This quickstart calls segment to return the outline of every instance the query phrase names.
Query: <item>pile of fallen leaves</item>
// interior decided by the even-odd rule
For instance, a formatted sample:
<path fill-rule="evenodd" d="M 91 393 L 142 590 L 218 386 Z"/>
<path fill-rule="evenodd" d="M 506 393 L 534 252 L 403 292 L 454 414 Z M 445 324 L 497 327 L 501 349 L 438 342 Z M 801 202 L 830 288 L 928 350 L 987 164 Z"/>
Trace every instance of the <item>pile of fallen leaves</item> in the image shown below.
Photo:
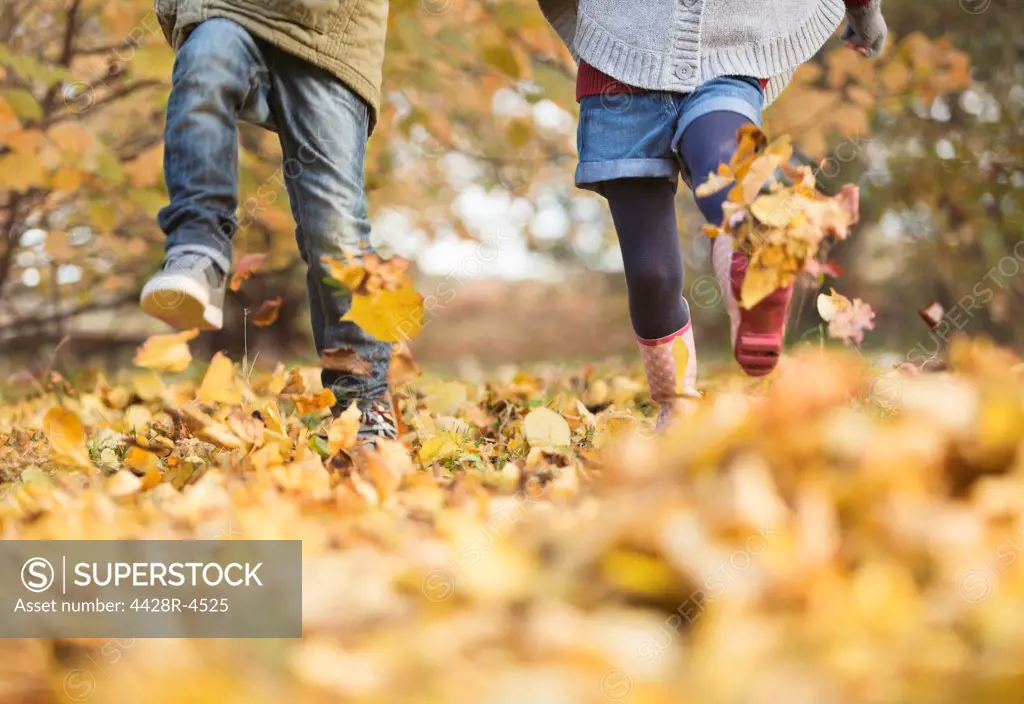
<path fill-rule="evenodd" d="M 0 646 L 0 701 L 181 702 L 626 702 L 1017 702 L 1024 696 L 1019 660 L 1024 634 L 1018 611 L 1024 588 L 1024 522 L 1024 376 L 1019 358 L 981 343 L 961 341 L 951 351 L 946 372 L 887 374 L 885 395 L 876 394 L 879 374 L 854 354 L 810 349 L 785 359 L 767 384 L 726 376 L 712 379 L 697 415 L 663 439 L 648 433 L 650 413 L 637 370 L 590 368 L 470 380 L 418 377 L 398 394 L 407 430 L 399 440 L 359 449 L 351 412 L 332 420 L 314 369 L 243 370 L 222 355 L 201 375 L 170 376 L 144 369 L 72 384 L 63 381 L 0 404 L 0 535 L 6 539 L 105 538 L 302 539 L 304 639 L 262 645 L 249 641 L 106 640 L 11 643 Z M 184 356 L 163 340 L 139 353 Z"/>
<path fill-rule="evenodd" d="M 738 131 L 738 148 L 728 164 L 720 165 L 719 170 L 696 188 L 697 197 L 706 197 L 730 187 L 728 198 L 723 205 L 723 220 L 720 225 L 706 224 L 703 231 L 712 238 L 728 234 L 747 258 L 748 263 L 739 303 L 744 308 L 751 308 L 774 291 L 793 283 L 803 271 L 812 274 L 837 273 L 816 259 L 827 238 L 845 239 L 859 218 L 859 194 L 856 186 L 847 185 L 834 198 L 817 191 L 815 171 L 809 166 L 794 167 L 790 163 L 793 151 L 789 137 L 784 135 L 770 144 L 764 134 L 754 125 L 745 125 Z"/>

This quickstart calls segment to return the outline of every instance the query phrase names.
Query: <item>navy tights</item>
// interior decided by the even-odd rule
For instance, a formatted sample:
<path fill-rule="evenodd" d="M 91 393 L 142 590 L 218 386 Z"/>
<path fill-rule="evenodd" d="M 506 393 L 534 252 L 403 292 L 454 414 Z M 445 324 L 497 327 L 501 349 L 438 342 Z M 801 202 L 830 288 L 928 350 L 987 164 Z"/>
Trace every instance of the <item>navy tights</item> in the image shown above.
<path fill-rule="evenodd" d="M 603 182 L 603 191 L 608 200 L 621 249 L 627 283 L 630 315 L 636 335 L 645 339 L 657 339 L 676 332 L 689 321 L 689 312 L 681 296 L 683 287 L 683 265 L 674 203 L 675 184 L 666 178 L 630 178 Z M 748 118 L 734 112 L 713 112 L 696 119 L 684 132 L 680 152 L 694 188 L 719 168 L 719 163 L 728 163 L 737 147 L 737 129 L 749 122 Z M 694 199 L 704 216 L 710 223 L 719 224 L 722 218 L 722 205 L 727 198 L 729 188 L 707 197 Z"/>

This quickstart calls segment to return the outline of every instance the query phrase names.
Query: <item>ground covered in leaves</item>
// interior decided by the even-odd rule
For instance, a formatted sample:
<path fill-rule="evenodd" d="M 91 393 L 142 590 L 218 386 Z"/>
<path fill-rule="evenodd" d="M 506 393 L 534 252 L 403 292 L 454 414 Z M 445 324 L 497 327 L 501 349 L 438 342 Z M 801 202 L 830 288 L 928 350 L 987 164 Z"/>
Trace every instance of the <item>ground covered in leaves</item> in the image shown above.
<path fill-rule="evenodd" d="M 872 370 L 853 353 L 806 350 L 792 356 L 764 383 L 727 375 L 711 378 L 698 414 L 664 438 L 653 437 L 639 370 L 593 368 L 558 374 L 520 374 L 478 383 L 420 376 L 398 388 L 405 434 L 373 451 L 355 447 L 353 413 L 332 421 L 314 370 L 248 371 L 221 356 L 202 374 L 159 374 L 147 369 L 70 384 L 56 376 L 0 405 L 0 534 L 5 539 L 301 539 L 304 544 L 302 641 L 89 640 L 7 642 L 0 646 L 0 701 L 124 702 L 581 702 L 1019 702 L 1024 697 L 1022 596 L 1024 528 L 1024 376 L 1019 358 L 981 343 L 959 342 L 942 372 Z"/>

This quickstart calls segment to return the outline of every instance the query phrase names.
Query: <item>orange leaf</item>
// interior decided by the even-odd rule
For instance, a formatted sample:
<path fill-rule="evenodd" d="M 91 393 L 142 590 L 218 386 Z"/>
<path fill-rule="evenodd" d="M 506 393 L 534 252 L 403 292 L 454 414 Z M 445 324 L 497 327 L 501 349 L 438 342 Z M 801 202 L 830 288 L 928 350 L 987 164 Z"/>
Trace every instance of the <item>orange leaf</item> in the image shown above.
<path fill-rule="evenodd" d="M 257 327 L 268 327 L 273 324 L 277 320 L 282 303 L 283 302 L 281 296 L 274 299 L 263 301 L 259 309 L 254 313 L 252 318 L 253 324 Z"/>
<path fill-rule="evenodd" d="M 321 356 L 321 363 L 324 369 L 343 372 L 359 376 L 369 376 L 373 373 L 370 365 L 359 357 L 352 348 L 331 348 L 324 350 Z"/>
<path fill-rule="evenodd" d="M 309 394 L 299 395 L 294 398 L 294 402 L 297 408 L 300 413 L 307 413 L 334 406 L 336 402 L 336 398 L 331 389 L 326 388 L 315 394 Z"/>
<path fill-rule="evenodd" d="M 241 287 L 242 283 L 247 280 L 262 267 L 269 255 L 266 253 L 251 253 L 243 256 L 236 265 L 229 287 L 233 291 L 237 292 Z"/>

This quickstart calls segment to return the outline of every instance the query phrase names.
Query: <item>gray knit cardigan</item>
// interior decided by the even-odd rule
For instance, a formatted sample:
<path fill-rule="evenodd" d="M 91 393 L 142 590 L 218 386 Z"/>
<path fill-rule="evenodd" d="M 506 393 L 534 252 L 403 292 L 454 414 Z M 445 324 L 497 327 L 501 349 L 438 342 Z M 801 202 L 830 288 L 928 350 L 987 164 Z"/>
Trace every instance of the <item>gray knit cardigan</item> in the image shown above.
<path fill-rule="evenodd" d="M 538 0 L 542 11 L 577 61 L 582 60 L 619 81 L 639 88 L 687 93 L 716 76 L 739 75 L 770 79 L 766 91 L 766 105 L 777 97 L 799 65 L 811 58 L 839 26 L 846 12 L 845 0 Z"/>

